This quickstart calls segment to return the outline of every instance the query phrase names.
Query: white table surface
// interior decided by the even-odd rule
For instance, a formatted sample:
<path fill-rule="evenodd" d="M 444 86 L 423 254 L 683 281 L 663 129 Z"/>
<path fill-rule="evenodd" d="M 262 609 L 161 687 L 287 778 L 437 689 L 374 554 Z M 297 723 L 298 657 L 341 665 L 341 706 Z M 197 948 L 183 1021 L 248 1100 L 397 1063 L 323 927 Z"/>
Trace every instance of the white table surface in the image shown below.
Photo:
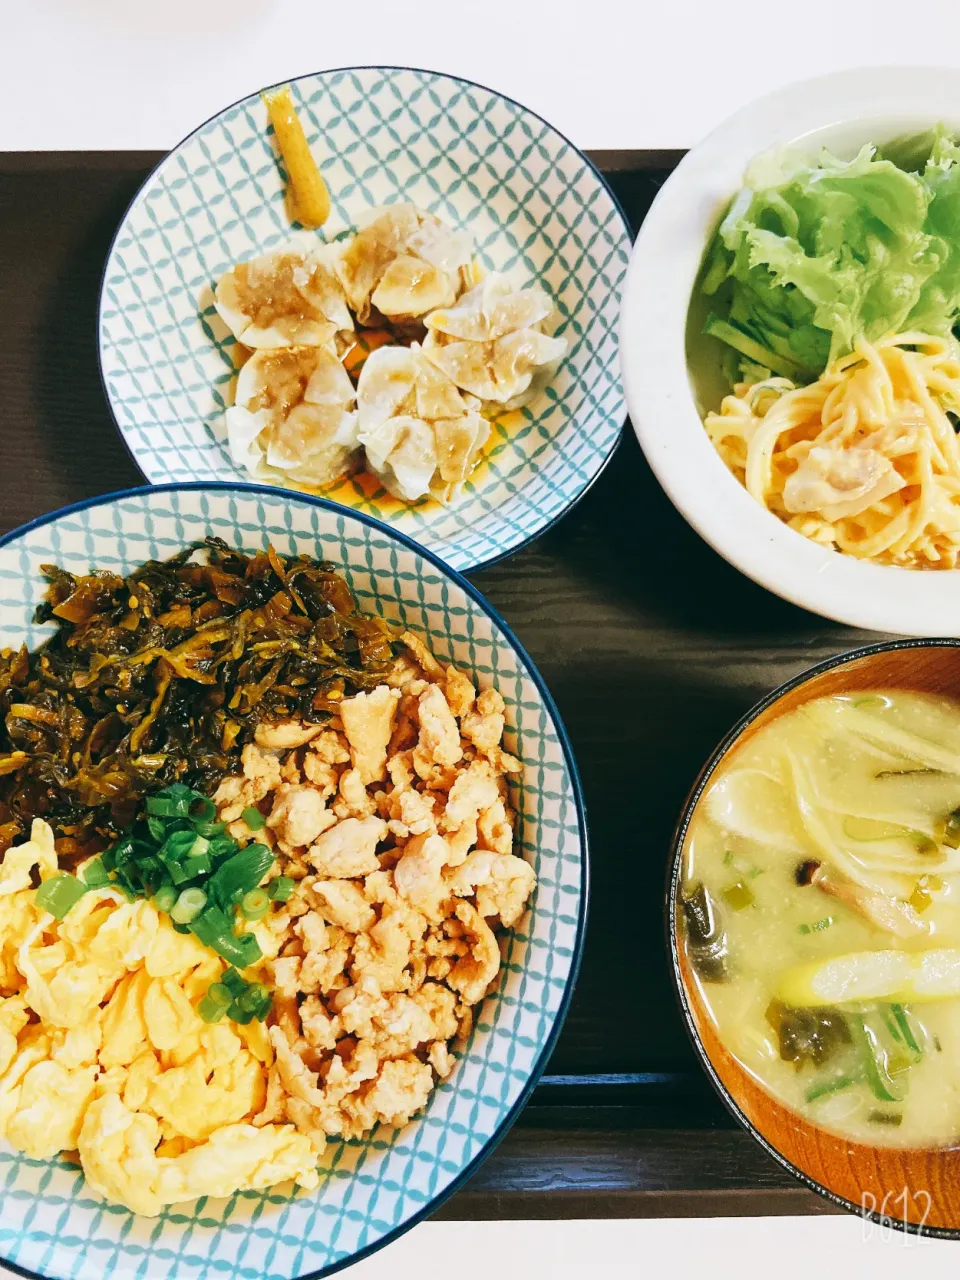
<path fill-rule="evenodd" d="M 508 93 L 547 118 L 582 148 L 686 147 L 742 103 L 789 81 L 857 64 L 960 62 L 960 7 L 955 0 L 926 0 L 920 7 L 889 0 L 666 0 L 481 0 L 368 0 L 339 4 L 334 0 L 0 0 L 0 149 L 168 148 L 219 108 L 269 83 L 326 67 L 365 64 L 411 65 L 459 74 Z"/>
<path fill-rule="evenodd" d="M 960 2 L 933 0 L 912 8 L 894 0 L 806 0 L 791 6 L 763 0 L 458 0 L 449 3 L 378 0 L 340 6 L 327 0 L 0 0 L 0 150 L 166 149 L 224 105 L 269 83 L 321 68 L 376 63 L 418 66 L 462 75 L 503 91 L 533 108 L 585 149 L 687 147 L 738 106 L 780 84 L 852 65 L 960 63 Z M 953 1279 L 960 1260 L 960 1245 L 908 1238 L 846 1218 L 768 1218 L 542 1223 L 427 1223 L 350 1272 L 360 1280 L 412 1280 L 453 1269 L 458 1280 L 488 1280 L 490 1274 L 572 1280 L 596 1272 L 615 1277 L 669 1274 L 679 1278 L 810 1280 L 814 1274 L 901 1278 L 921 1268 L 925 1280 Z"/>

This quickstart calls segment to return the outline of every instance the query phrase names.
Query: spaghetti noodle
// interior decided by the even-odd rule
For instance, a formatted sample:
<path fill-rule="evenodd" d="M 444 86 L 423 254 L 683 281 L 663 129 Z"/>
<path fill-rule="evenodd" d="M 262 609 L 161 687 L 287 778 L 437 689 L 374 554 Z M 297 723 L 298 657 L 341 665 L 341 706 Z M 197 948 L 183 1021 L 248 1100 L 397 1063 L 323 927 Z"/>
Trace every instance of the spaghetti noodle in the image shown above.
<path fill-rule="evenodd" d="M 955 569 L 960 563 L 960 348 L 954 339 L 907 331 L 871 343 L 859 338 L 852 351 L 829 364 L 817 381 L 802 387 L 781 376 L 737 385 L 718 411 L 707 415 L 704 426 L 723 461 L 756 500 L 805 537 L 860 558 L 911 568 Z"/>

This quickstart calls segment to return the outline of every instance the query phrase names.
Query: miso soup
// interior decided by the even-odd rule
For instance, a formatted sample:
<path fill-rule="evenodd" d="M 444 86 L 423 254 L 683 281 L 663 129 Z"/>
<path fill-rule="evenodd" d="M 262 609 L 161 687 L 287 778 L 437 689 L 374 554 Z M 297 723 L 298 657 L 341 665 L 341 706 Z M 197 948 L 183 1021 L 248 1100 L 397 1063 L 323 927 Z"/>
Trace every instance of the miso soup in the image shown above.
<path fill-rule="evenodd" d="M 813 700 L 762 728 L 723 760 L 697 805 L 686 839 L 679 909 L 683 941 L 702 999 L 723 1043 L 769 1092 L 822 1128 L 874 1145 L 927 1146 L 948 1144 L 960 1138 L 960 705 L 948 700 L 894 690 Z"/>

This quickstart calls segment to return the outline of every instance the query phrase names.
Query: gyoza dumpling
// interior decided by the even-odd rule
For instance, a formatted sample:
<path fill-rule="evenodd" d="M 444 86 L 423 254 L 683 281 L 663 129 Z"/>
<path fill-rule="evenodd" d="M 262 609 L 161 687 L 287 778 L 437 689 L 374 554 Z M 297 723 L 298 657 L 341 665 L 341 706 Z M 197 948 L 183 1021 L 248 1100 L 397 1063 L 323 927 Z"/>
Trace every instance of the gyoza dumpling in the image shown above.
<path fill-rule="evenodd" d="M 435 310 L 423 320 L 428 332 L 423 349 L 428 358 L 461 389 L 485 401 L 513 408 L 530 400 L 567 352 L 566 340 L 545 335 L 539 326 L 554 310 L 548 296 L 538 288 L 516 290 L 504 276 L 493 273 L 459 299 L 457 306 Z"/>
<path fill-rule="evenodd" d="M 341 250 L 338 244 L 305 244 L 296 242 L 237 265 L 222 276 L 215 290 L 215 307 L 238 341 L 253 349 L 278 348 L 298 345 L 325 346 L 335 355 L 341 355 L 354 344 L 354 326 L 335 267 Z"/>
<path fill-rule="evenodd" d="M 469 266 L 472 254 L 471 237 L 451 229 L 434 216 L 407 202 L 372 209 L 354 237 L 343 245 L 336 268 L 349 304 L 362 325 L 371 321 L 373 310 L 389 320 L 414 319 L 438 307 L 452 305 L 471 278 Z"/>
<path fill-rule="evenodd" d="M 384 346 L 371 353 L 362 367 L 358 388 L 358 441 L 365 448 L 368 465 L 393 495 L 412 502 L 429 493 L 443 501 L 449 501 L 473 468 L 488 437 L 489 425 L 477 411 L 479 405 L 473 397 L 463 396 L 447 378 L 427 361 L 416 343 L 411 348 Z"/>
<path fill-rule="evenodd" d="M 235 404 L 225 414 L 231 456 L 236 466 L 244 467 L 256 478 L 325 487 L 351 468 L 357 449 L 357 414 L 352 408 L 356 394 L 342 363 L 324 347 L 304 346 L 256 352 L 242 368 L 238 378 Z"/>

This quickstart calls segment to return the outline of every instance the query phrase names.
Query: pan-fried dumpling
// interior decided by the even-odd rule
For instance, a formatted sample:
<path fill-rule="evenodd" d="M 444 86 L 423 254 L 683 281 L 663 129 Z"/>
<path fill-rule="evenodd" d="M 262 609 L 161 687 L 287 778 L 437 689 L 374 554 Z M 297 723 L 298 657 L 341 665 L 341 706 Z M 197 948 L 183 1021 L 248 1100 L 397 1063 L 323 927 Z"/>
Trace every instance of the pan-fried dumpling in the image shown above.
<path fill-rule="evenodd" d="M 215 307 L 238 341 L 254 349 L 310 345 L 327 347 L 334 355 L 341 355 L 354 344 L 354 326 L 335 267 L 341 251 L 339 245 L 293 243 L 232 267 L 218 282 L 215 292 Z"/>
<path fill-rule="evenodd" d="M 231 459 L 256 478 L 325 487 L 349 470 L 357 456 L 357 415 L 352 406 L 356 397 L 349 376 L 336 356 L 323 347 L 302 346 L 256 352 L 241 370 L 238 378 L 235 405 L 225 413 Z"/>
<path fill-rule="evenodd" d="M 451 499 L 472 470 L 489 435 L 489 423 L 478 413 L 479 404 L 472 396 L 463 396 L 444 374 L 428 361 L 415 343 L 410 348 L 385 346 L 371 352 L 362 368 L 357 391 L 358 409 L 358 441 L 365 448 L 369 468 L 380 478 L 389 492 L 408 502 L 430 494 L 444 502 Z"/>
<path fill-rule="evenodd" d="M 390 320 L 415 319 L 436 308 L 451 305 L 471 280 L 472 239 L 451 229 L 434 216 L 407 202 L 374 208 L 368 215 L 357 234 L 343 245 L 337 263 L 338 275 L 349 303 L 361 324 L 378 323 L 376 314 Z"/>
<path fill-rule="evenodd" d="M 493 273 L 460 298 L 455 306 L 439 309 L 424 318 L 428 333 L 423 349 L 428 358 L 461 389 L 483 400 L 514 409 L 532 399 L 566 353 L 566 340 L 545 335 L 540 327 L 554 310 L 549 298 L 540 288 L 515 289 L 504 276 Z"/>

